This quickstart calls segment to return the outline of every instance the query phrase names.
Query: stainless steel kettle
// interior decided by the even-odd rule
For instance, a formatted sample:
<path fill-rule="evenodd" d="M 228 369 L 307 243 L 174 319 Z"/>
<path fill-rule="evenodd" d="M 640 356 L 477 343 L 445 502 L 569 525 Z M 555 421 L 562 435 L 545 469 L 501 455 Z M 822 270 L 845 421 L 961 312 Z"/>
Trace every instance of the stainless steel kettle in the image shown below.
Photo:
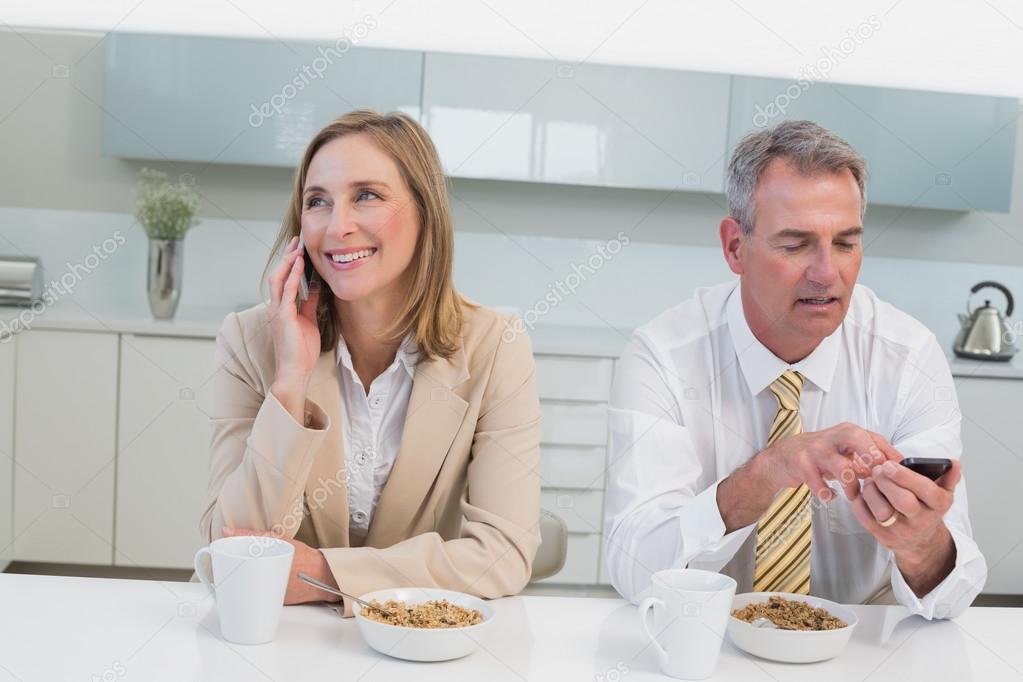
<path fill-rule="evenodd" d="M 1013 298 L 1007 287 L 995 281 L 983 281 L 973 286 L 970 291 L 971 296 L 986 288 L 993 288 L 1003 292 L 1007 302 L 1005 314 L 991 304 L 990 300 L 986 300 L 984 305 L 971 312 L 969 298 L 967 302 L 967 314 L 958 314 L 961 327 L 953 346 L 954 353 L 960 357 L 983 360 L 1006 361 L 1012 358 L 1017 349 L 1014 342 L 1017 335 L 1007 325 L 1006 318 L 1012 315 L 1014 305 Z"/>

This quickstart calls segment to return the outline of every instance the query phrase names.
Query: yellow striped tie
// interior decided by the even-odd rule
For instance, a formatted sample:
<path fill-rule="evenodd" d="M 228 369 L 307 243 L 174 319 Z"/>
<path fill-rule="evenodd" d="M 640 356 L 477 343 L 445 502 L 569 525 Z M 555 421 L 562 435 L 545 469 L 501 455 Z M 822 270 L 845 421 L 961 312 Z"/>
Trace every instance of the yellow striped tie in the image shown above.
<path fill-rule="evenodd" d="M 809 594 L 811 541 L 812 537 L 810 495 L 808 487 L 803 484 L 796 488 L 788 488 L 780 491 L 757 523 L 757 540 L 753 590 Z M 767 441 L 768 448 L 779 440 L 802 431 L 799 410 L 799 400 L 804 378 L 799 372 L 788 370 L 772 383 L 770 388 L 779 405 Z"/>

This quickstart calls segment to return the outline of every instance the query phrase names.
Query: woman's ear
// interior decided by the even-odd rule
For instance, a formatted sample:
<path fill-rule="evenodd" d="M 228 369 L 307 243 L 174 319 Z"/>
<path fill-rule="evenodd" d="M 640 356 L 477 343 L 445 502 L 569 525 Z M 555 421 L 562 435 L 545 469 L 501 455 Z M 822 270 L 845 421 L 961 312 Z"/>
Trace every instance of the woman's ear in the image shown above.
<path fill-rule="evenodd" d="M 734 218 L 729 216 L 722 219 L 719 229 L 721 245 L 725 259 L 732 272 L 738 275 L 744 274 L 742 259 L 743 244 L 746 240 L 739 222 Z"/>

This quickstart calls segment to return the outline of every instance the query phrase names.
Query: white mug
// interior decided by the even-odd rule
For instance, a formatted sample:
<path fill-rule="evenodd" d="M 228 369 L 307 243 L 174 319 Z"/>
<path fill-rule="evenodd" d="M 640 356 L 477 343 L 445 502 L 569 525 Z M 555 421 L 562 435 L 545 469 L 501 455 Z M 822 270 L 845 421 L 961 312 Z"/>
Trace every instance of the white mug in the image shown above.
<path fill-rule="evenodd" d="M 719 655 L 737 585 L 736 580 L 722 574 L 694 569 L 668 569 L 653 574 L 651 595 L 639 604 L 639 614 L 644 630 L 658 651 L 661 669 L 664 674 L 680 679 L 693 680 L 704 679 L 713 674 Z M 649 622 L 652 610 L 653 623 Z"/>
<path fill-rule="evenodd" d="M 276 634 L 290 574 L 294 551 L 293 545 L 281 539 L 265 536 L 234 536 L 215 540 L 209 546 L 199 549 L 194 558 L 194 565 L 197 576 L 215 595 L 222 636 L 227 640 L 239 644 L 260 644 L 272 641 Z"/>

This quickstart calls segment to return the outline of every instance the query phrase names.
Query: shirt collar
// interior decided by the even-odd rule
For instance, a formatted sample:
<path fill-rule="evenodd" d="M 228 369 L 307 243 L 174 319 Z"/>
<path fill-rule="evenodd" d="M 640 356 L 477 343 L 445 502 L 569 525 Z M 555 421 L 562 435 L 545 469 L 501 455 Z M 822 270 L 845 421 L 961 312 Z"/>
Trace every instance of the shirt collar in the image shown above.
<path fill-rule="evenodd" d="M 397 363 L 401 364 L 410 377 L 414 379 L 416 362 L 418 357 L 418 346 L 410 332 L 402 340 L 396 352 L 395 359 L 391 366 Z M 336 352 L 336 361 L 350 371 L 353 375 L 357 375 L 354 369 L 353 361 L 343 335 L 339 334 Z"/>
<path fill-rule="evenodd" d="M 787 370 L 799 371 L 803 376 L 824 392 L 829 392 L 838 359 L 841 339 L 842 324 L 830 335 L 821 341 L 807 357 L 794 364 L 790 364 L 778 357 L 760 342 L 752 332 L 746 319 L 742 304 L 741 286 L 737 282 L 726 303 L 727 323 L 742 372 L 753 395 L 759 394 Z"/>

